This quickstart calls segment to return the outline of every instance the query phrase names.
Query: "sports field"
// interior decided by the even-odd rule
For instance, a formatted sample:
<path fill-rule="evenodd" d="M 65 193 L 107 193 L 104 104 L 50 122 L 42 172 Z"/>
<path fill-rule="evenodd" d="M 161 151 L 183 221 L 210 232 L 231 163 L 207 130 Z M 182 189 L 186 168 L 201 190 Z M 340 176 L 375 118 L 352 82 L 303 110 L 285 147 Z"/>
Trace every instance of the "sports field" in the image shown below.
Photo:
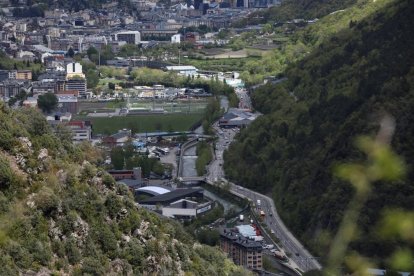
<path fill-rule="evenodd" d="M 198 101 L 180 102 L 176 101 L 172 102 L 156 101 L 158 102 L 146 101 L 137 101 L 139 102 L 130 103 L 130 109 L 143 109 L 150 110 L 154 109 L 158 110 L 162 109 L 169 113 L 203 113 L 207 105 L 207 101 Z"/>
<path fill-rule="evenodd" d="M 94 134 L 112 134 L 123 128 L 132 129 L 136 132 L 174 131 L 188 131 L 191 127 L 202 119 L 203 115 L 202 113 L 193 113 L 191 114 L 165 114 L 143 115 L 129 116 L 103 117 L 80 117 L 76 119 L 80 119 L 92 121 L 93 129 Z"/>

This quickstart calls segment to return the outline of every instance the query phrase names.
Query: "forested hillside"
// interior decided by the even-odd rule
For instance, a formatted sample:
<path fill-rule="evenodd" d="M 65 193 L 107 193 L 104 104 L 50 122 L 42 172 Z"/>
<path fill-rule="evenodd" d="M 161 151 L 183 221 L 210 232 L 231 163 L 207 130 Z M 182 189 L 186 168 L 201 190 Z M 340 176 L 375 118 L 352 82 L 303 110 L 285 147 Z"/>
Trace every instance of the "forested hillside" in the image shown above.
<path fill-rule="evenodd" d="M 225 171 L 228 178 L 248 187 L 273 194 L 274 199 L 284 220 L 292 230 L 320 256 L 324 256 L 327 250 L 321 246 L 327 230 L 330 234 L 335 232 L 353 192 L 351 185 L 333 177 L 332 169 L 337 163 L 360 160 L 364 157 L 354 147 L 355 138 L 359 135 L 375 135 L 380 117 L 387 112 L 396 119 L 396 131 L 391 145 L 407 162 L 408 168 L 412 168 L 414 160 L 414 147 L 413 143 L 414 95 L 414 2 L 409 0 L 396 0 L 363 20 L 350 22 L 346 27 L 326 40 L 304 59 L 289 67 L 284 74 L 288 80 L 277 85 L 265 85 L 252 94 L 255 107 L 265 114 L 238 135 L 237 140 L 225 154 Z M 397 242 L 386 242 L 379 239 L 375 226 L 382 211 L 390 206 L 414 210 L 414 171 L 409 169 L 406 179 L 397 183 L 376 183 L 373 194 L 359 219 L 361 231 L 358 241 L 353 243 L 352 247 L 365 255 L 381 259 L 397 246 Z"/>
<path fill-rule="evenodd" d="M 247 18 L 236 23 L 237 26 L 250 25 L 261 23 L 273 22 L 285 22 L 294 19 L 311 19 L 320 18 L 328 14 L 348 7 L 357 2 L 357 0 L 283 0 L 279 6 L 275 6 L 265 10 L 253 13 Z"/>
<path fill-rule="evenodd" d="M 57 136 L 53 134 L 43 115 L 31 108 L 13 110 L 0 103 L 0 275 L 40 275 L 185 275 L 230 275 L 234 273 L 245 273 L 215 248 L 197 244 L 183 229 L 179 224 L 165 220 L 136 205 L 131 194 L 126 186 L 116 184 L 111 176 L 94 165 L 102 161 L 101 154 L 88 144 L 73 146 L 68 130 L 58 129 Z"/>

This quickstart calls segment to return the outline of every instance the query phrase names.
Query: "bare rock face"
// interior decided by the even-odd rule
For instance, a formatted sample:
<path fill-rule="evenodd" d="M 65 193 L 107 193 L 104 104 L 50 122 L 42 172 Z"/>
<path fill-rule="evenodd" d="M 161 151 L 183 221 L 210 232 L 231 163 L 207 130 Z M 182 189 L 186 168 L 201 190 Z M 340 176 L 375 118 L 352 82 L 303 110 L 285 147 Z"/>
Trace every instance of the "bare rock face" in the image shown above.
<path fill-rule="evenodd" d="M 74 223 L 74 228 L 75 230 L 71 234 L 72 237 L 75 238 L 77 246 L 79 247 L 83 247 L 89 232 L 89 227 L 88 223 L 83 220 L 78 216 L 76 221 Z"/>
<path fill-rule="evenodd" d="M 142 220 L 140 224 L 140 227 L 135 230 L 134 229 L 133 236 L 137 237 L 142 238 L 148 233 L 146 233 L 150 223 L 147 221 Z"/>
<path fill-rule="evenodd" d="M 148 256 L 145 260 L 145 270 L 144 275 L 151 275 L 153 274 L 157 275 L 161 268 L 160 264 L 158 262 L 156 257 L 151 255 L 152 256 Z"/>
<path fill-rule="evenodd" d="M 27 153 L 30 154 L 32 154 L 33 153 L 32 144 L 30 140 L 28 139 L 30 138 L 24 137 L 19 137 L 18 139 L 21 145 L 22 150 Z"/>
<path fill-rule="evenodd" d="M 52 271 L 44 267 L 37 271 L 38 272 L 30 270 L 21 273 L 22 276 L 47 276 L 52 275 Z"/>
<path fill-rule="evenodd" d="M 43 148 L 39 151 L 38 158 L 37 156 L 38 160 L 43 161 L 47 158 L 49 157 L 48 152 L 48 150 L 44 148 Z"/>
<path fill-rule="evenodd" d="M 131 241 L 131 237 L 127 235 L 122 234 L 122 239 L 124 242 L 129 243 Z"/>
<path fill-rule="evenodd" d="M 25 156 L 21 153 L 16 153 L 14 157 L 15 159 L 15 161 L 18 166 L 19 167 L 24 170 L 30 173 L 31 172 L 27 170 L 26 164 L 27 160 Z"/>
<path fill-rule="evenodd" d="M 34 199 L 35 194 L 33 192 L 32 194 L 28 195 L 27 199 L 26 204 L 29 208 L 34 209 L 36 207 Z"/>
<path fill-rule="evenodd" d="M 62 231 L 61 230 L 56 224 L 56 222 L 52 219 L 50 220 L 49 233 L 48 231 L 49 237 L 50 237 L 54 240 L 58 240 L 62 239 L 63 235 Z"/>
<path fill-rule="evenodd" d="M 39 165 L 37 169 L 39 172 L 42 171 L 46 170 L 48 166 L 48 162 L 50 158 L 50 156 L 48 154 L 48 150 L 46 148 L 42 148 L 39 152 L 37 159 L 38 159 L 39 163 Z"/>

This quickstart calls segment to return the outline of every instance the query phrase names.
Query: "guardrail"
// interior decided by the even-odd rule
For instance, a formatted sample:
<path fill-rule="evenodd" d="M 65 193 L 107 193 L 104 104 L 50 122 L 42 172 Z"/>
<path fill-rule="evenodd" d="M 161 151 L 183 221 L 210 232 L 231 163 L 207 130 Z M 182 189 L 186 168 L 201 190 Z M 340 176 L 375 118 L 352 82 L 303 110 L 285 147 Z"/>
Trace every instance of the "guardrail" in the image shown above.
<path fill-rule="evenodd" d="M 262 232 L 268 239 L 272 241 L 275 246 L 281 251 L 281 247 L 273 240 L 271 236 L 267 231 L 261 224 L 257 216 L 254 212 L 255 211 L 251 210 L 251 213 L 255 221 L 257 226 L 260 227 L 260 228 Z M 284 272 L 290 274 L 288 275 L 294 276 L 301 275 L 298 270 L 285 263 L 279 262 L 282 266 L 286 268 L 288 271 L 284 271 Z M 230 188 L 228 192 L 242 199 L 247 199 L 250 207 L 253 202 L 251 199 L 244 195 L 240 194 L 232 190 Z M 214 182 L 210 181 L 211 180 L 207 180 L 204 182 L 212 186 L 217 187 Z"/>

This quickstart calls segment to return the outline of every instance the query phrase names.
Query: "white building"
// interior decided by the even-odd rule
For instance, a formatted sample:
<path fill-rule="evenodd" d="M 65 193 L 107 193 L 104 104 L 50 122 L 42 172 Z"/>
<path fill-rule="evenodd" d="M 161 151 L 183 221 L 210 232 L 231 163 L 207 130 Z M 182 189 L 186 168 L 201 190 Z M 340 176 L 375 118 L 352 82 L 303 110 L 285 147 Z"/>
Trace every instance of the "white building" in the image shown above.
<path fill-rule="evenodd" d="M 192 66 L 168 66 L 165 68 L 169 71 L 172 71 L 177 72 L 181 74 L 186 76 L 190 75 L 194 75 L 197 74 L 198 69 L 196 67 Z"/>
<path fill-rule="evenodd" d="M 127 31 L 123 32 L 119 32 L 115 34 L 115 40 L 118 41 L 124 41 L 129 44 L 133 44 L 138 45 L 141 41 L 141 36 L 139 31 Z"/>
<path fill-rule="evenodd" d="M 181 40 L 181 34 L 176 34 L 172 36 L 171 39 L 171 43 L 176 43 L 180 44 Z"/>
<path fill-rule="evenodd" d="M 87 88 L 85 75 L 83 73 L 82 69 L 82 65 L 79 63 L 70 63 L 66 65 L 66 90 L 75 90 L 79 91 L 79 97 L 85 98 L 86 96 L 86 88 Z"/>
<path fill-rule="evenodd" d="M 66 66 L 66 70 L 67 78 L 69 74 L 69 76 L 76 75 L 83 75 L 82 66 L 80 63 L 68 63 Z"/>
<path fill-rule="evenodd" d="M 83 121 L 70 121 L 66 126 L 71 129 L 72 133 L 72 140 L 75 142 L 90 141 L 91 139 L 92 129 L 90 125 L 88 125 Z"/>

